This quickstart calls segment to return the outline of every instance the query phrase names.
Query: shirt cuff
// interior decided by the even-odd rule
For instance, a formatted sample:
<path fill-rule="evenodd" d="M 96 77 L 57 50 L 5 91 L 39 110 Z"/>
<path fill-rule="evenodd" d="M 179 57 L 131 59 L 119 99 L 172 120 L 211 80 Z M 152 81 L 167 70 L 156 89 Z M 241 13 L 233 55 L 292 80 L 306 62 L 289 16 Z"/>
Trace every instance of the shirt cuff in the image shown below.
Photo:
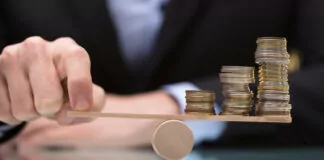
<path fill-rule="evenodd" d="M 194 141 L 195 145 L 197 145 L 202 142 L 205 141 L 214 141 L 218 139 L 222 134 L 226 127 L 227 123 L 225 122 L 208 121 L 186 120 L 185 123 L 189 126 L 192 131 L 194 135 Z M 180 108 L 182 114 L 183 114 L 186 106 L 185 91 L 186 90 L 199 90 L 199 88 L 193 84 L 189 82 L 180 82 L 182 83 L 178 83 L 166 85 L 162 86 L 162 89 L 165 91 L 176 100 Z M 215 110 L 218 115 L 219 113 L 221 108 L 215 102 Z"/>

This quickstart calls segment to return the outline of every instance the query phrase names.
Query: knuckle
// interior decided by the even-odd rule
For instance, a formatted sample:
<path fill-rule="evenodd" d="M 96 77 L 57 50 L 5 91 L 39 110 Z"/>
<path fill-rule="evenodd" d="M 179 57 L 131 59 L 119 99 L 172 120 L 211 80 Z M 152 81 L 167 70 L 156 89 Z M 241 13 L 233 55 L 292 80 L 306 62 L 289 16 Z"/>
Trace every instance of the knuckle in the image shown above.
<path fill-rule="evenodd" d="M 90 58 L 86 50 L 82 47 L 78 46 L 76 46 L 68 48 L 67 54 L 64 56 L 66 56 L 65 59 L 67 61 L 72 60 L 76 60 L 83 64 L 84 65 L 90 65 Z"/>
<path fill-rule="evenodd" d="M 2 53 L 4 55 L 10 54 L 14 52 L 13 47 L 14 46 L 7 46 L 3 48 Z"/>
<path fill-rule="evenodd" d="M 22 54 L 24 52 L 29 54 L 24 54 L 27 61 L 31 62 L 32 61 L 39 60 L 43 59 L 46 52 L 46 46 L 47 44 L 45 40 L 40 37 L 28 37 L 22 44 L 23 51 Z"/>
<path fill-rule="evenodd" d="M 63 103 L 63 99 L 61 98 L 40 98 L 42 99 L 35 100 L 35 105 L 36 109 L 39 114 L 44 115 L 46 116 L 55 114 L 60 111 L 61 107 Z"/>
<path fill-rule="evenodd" d="M 8 46 L 3 49 L 0 59 L 0 62 L 1 68 L 5 68 L 5 65 L 15 64 L 18 59 L 18 54 L 15 50 L 13 46 Z"/>
<path fill-rule="evenodd" d="M 75 40 L 70 37 L 61 37 L 57 39 L 54 41 L 59 41 L 69 43 L 77 43 L 74 41 Z"/>
<path fill-rule="evenodd" d="M 16 57 L 17 53 L 18 52 L 15 52 L 14 48 L 11 46 L 7 46 L 3 49 L 2 53 L 2 57 L 6 59 L 9 58 Z"/>
<path fill-rule="evenodd" d="M 45 40 L 38 36 L 32 36 L 34 37 L 30 37 L 26 39 L 23 43 L 26 47 L 37 47 L 45 44 Z"/>
<path fill-rule="evenodd" d="M 73 46 L 75 47 L 70 47 L 68 50 L 69 56 L 73 56 L 71 57 L 76 56 L 83 56 L 87 57 L 88 55 L 86 51 L 83 47 L 77 46 Z"/>

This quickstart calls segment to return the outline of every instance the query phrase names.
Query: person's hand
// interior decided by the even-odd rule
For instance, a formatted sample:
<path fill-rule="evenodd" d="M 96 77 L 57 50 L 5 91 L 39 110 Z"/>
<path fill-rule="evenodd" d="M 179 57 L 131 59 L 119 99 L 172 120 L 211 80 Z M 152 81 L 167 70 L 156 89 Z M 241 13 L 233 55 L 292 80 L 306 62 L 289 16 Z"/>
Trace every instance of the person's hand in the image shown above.
<path fill-rule="evenodd" d="M 88 53 L 74 41 L 70 38 L 60 38 L 54 41 L 49 42 L 39 37 L 31 37 L 18 44 L 11 45 L 4 48 L 0 56 L 0 121 L 10 124 L 17 124 L 23 121 L 29 121 L 41 116 L 55 118 L 62 124 L 73 123 L 77 121 L 66 118 L 65 111 L 70 109 L 79 110 L 93 110 L 97 111 L 101 109 L 104 103 L 104 91 L 99 86 L 93 85 L 90 70 L 90 59 Z M 66 82 L 66 88 L 61 86 L 65 80 Z"/>
<path fill-rule="evenodd" d="M 14 140 L 21 152 L 26 149 L 50 146 L 60 146 L 76 148 L 89 147 L 112 147 L 117 148 L 146 146 L 150 145 L 152 135 L 156 127 L 164 120 L 144 119 L 110 118 L 99 118 L 89 123 L 67 126 L 61 126 L 49 119 L 43 118 L 30 122 L 19 136 Z M 106 96 L 106 103 L 103 112 L 126 113 L 161 114 L 175 114 L 180 113 L 176 102 L 165 93 L 159 91 L 147 93 L 129 96 L 109 95 Z"/>

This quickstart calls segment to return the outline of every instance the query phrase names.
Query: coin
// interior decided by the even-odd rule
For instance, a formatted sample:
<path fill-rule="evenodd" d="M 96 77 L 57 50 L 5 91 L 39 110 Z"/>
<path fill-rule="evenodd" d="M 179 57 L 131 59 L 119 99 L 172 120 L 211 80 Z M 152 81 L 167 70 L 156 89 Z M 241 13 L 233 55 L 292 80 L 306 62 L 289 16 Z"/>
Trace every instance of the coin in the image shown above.
<path fill-rule="evenodd" d="M 285 91 L 289 91 L 289 86 L 259 86 L 258 89 L 261 90 L 274 90 Z"/>
<path fill-rule="evenodd" d="M 254 78 L 220 78 L 220 82 L 225 83 L 234 83 L 245 84 L 254 83 L 255 79 L 254 81 Z"/>
<path fill-rule="evenodd" d="M 220 73 L 219 76 L 220 74 L 220 78 L 245 78 L 250 79 L 251 77 L 251 75 L 250 74 L 246 74 L 234 73 Z"/>
<path fill-rule="evenodd" d="M 259 79 L 260 82 L 265 81 L 272 81 L 277 82 L 288 81 L 288 78 L 273 78 L 263 77 Z"/>
<path fill-rule="evenodd" d="M 254 71 L 254 68 L 253 67 L 243 66 L 222 66 L 221 71 L 222 72 L 223 72 L 238 73 L 236 72 L 240 73 L 244 73 L 246 72 L 250 73 Z"/>
<path fill-rule="evenodd" d="M 253 94 L 249 88 L 249 84 L 255 82 L 254 73 L 254 67 L 240 66 L 223 66 L 221 70 L 222 73 L 219 74 L 220 80 L 221 84 L 222 82 L 223 95 L 225 99 L 222 104 L 222 115 L 247 115 L 250 111 L 252 107 L 253 101 L 252 102 Z"/>
<path fill-rule="evenodd" d="M 252 104 L 251 100 L 249 101 L 237 101 L 239 102 L 235 101 L 229 101 L 227 100 L 223 102 L 223 105 L 226 106 L 231 106 L 235 107 L 242 108 L 242 106 L 250 106 L 250 108 Z"/>
<path fill-rule="evenodd" d="M 285 91 L 273 90 L 261 90 L 257 92 L 260 94 L 289 94 L 289 91 Z"/>
<path fill-rule="evenodd" d="M 290 95 L 284 94 L 263 94 L 259 96 L 259 98 L 261 101 L 264 100 L 262 101 L 267 100 L 271 100 L 278 101 L 276 100 L 281 101 L 289 101 L 290 97 Z"/>
<path fill-rule="evenodd" d="M 258 102 L 256 105 L 256 110 L 258 115 L 267 116 L 273 116 L 290 115 L 291 105 L 289 103 L 290 97 L 289 93 L 288 72 L 288 66 L 290 62 L 290 56 L 287 51 L 286 45 L 287 42 L 285 38 L 277 37 L 262 37 L 257 39 L 257 48 L 255 52 L 256 63 L 259 64 L 258 71 L 259 80 L 258 89 L 258 96 L 257 94 Z"/>
<path fill-rule="evenodd" d="M 262 111 L 261 109 L 258 113 L 258 115 L 263 116 L 290 116 L 290 110 L 286 111 Z"/>
<path fill-rule="evenodd" d="M 205 90 L 186 90 L 186 97 L 185 95 L 187 106 L 186 104 L 185 112 L 186 114 L 193 113 L 200 113 L 204 114 L 215 115 L 215 105 L 214 107 L 215 101 L 215 94 L 213 91 Z"/>

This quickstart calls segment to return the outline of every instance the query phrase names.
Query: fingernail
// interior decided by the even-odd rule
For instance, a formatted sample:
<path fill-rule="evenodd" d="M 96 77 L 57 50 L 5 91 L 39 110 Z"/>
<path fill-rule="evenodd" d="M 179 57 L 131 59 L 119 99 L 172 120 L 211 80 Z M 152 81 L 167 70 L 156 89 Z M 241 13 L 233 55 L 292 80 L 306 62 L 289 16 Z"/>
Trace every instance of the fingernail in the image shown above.
<path fill-rule="evenodd" d="M 90 108 L 90 104 L 88 100 L 84 97 L 83 96 L 79 96 L 79 97 L 76 101 L 75 106 L 73 108 L 76 110 L 88 110 Z"/>

